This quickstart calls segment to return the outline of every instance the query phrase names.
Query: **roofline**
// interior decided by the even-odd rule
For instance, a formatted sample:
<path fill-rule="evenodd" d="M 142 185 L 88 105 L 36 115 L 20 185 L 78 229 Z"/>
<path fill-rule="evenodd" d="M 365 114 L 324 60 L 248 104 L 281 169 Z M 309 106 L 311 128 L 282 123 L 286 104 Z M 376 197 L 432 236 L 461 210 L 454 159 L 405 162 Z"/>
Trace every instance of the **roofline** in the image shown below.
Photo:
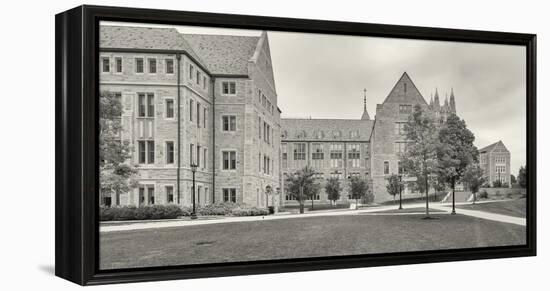
<path fill-rule="evenodd" d="M 184 54 L 193 61 L 205 72 L 212 77 L 227 78 L 249 78 L 249 74 L 214 74 L 209 71 L 202 63 L 192 56 L 185 50 L 179 50 L 157 49 L 131 48 L 114 48 L 99 48 L 100 52 L 119 52 L 140 53 L 144 53 L 167 54 Z"/>
<path fill-rule="evenodd" d="M 370 138 L 369 140 L 335 140 L 315 139 L 281 139 L 281 142 L 334 142 L 349 143 L 353 143 L 370 142 Z"/>
<path fill-rule="evenodd" d="M 348 121 L 367 122 L 374 122 L 374 120 L 372 119 L 367 120 L 359 119 L 354 119 L 336 118 L 300 118 L 284 117 L 279 118 L 282 120 L 305 120 L 320 121 L 324 120 L 335 121 Z"/>
<path fill-rule="evenodd" d="M 418 92 L 422 98 L 423 101 L 425 105 L 430 105 L 426 102 L 425 98 L 417 87 L 415 83 L 405 70 L 404 72 L 399 78 L 390 91 L 384 100 L 381 104 L 385 104 L 390 95 L 397 86 L 397 85 L 402 78 L 406 75 L 411 82 L 414 87 Z"/>

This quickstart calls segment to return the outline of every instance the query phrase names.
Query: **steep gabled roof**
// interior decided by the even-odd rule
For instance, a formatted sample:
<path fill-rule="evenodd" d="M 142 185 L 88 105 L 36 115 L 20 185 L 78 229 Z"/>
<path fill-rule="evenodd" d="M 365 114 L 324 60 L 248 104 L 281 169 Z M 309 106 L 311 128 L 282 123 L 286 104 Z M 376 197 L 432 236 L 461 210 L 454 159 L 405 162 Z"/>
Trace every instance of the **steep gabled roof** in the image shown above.
<path fill-rule="evenodd" d="M 163 50 L 186 51 L 197 62 L 206 67 L 206 63 L 194 52 L 192 48 L 175 28 L 161 28 L 141 27 L 119 26 L 100 25 L 100 48 L 105 49 L 111 48 L 118 49 L 140 49 Z"/>
<path fill-rule="evenodd" d="M 253 56 L 260 37 L 241 36 L 221 35 L 182 34 L 183 38 L 188 41 L 191 46 L 195 51 L 206 63 L 206 65 L 212 74 L 235 74 L 244 75 L 248 74 L 248 62 Z"/>
<path fill-rule="evenodd" d="M 374 121 L 372 120 L 346 119 L 299 119 L 281 118 L 281 132 L 287 135 L 282 139 L 287 141 L 300 140 L 339 141 L 353 140 L 354 141 L 369 141 L 371 134 Z M 315 136 L 315 132 L 323 132 L 321 139 Z M 351 132 L 357 132 L 359 137 L 351 137 Z M 306 133 L 306 137 L 298 137 L 298 135 L 305 132 Z M 335 137 L 333 133 L 340 133 L 340 137 Z"/>
<path fill-rule="evenodd" d="M 404 103 L 423 104 L 427 105 L 426 101 L 417 88 L 409 76 L 405 71 L 386 98 L 383 103 Z"/>
<path fill-rule="evenodd" d="M 501 147 L 507 150 L 506 146 L 505 146 L 501 140 L 500 140 L 496 142 L 487 146 L 483 147 L 484 148 L 477 150 L 481 153 L 486 152 L 490 152 L 494 150 L 495 148 L 500 147 Z"/>

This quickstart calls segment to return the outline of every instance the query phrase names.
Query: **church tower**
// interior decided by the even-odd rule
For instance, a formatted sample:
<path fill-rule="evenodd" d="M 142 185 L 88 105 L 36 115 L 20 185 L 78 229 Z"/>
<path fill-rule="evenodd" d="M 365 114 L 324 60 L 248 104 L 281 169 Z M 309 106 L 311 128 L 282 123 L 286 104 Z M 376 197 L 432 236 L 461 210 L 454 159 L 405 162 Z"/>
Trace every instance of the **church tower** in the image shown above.
<path fill-rule="evenodd" d="M 370 120 L 370 117 L 367 110 L 366 103 L 366 91 L 367 91 L 365 87 L 364 92 L 364 110 L 362 115 L 361 120 Z"/>
<path fill-rule="evenodd" d="M 451 112 L 456 114 L 456 109 L 454 93 L 453 88 L 451 88 L 450 103 L 450 110 Z"/>

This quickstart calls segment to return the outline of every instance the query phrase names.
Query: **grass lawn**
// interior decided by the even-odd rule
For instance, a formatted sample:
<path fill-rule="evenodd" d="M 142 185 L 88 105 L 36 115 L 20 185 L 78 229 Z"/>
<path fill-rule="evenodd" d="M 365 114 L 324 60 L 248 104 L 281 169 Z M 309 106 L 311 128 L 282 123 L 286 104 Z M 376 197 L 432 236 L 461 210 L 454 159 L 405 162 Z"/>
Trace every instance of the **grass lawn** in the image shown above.
<path fill-rule="evenodd" d="M 368 215 L 370 213 L 397 213 L 408 214 L 425 213 L 425 207 L 416 207 L 414 208 L 405 208 L 400 210 L 398 209 L 394 209 L 381 211 L 377 211 L 366 213 L 364 214 Z M 432 213 L 441 213 L 446 211 L 435 209 L 430 208 L 429 212 Z"/>
<path fill-rule="evenodd" d="M 432 214 L 437 220 L 423 220 L 417 215 L 364 215 L 297 218 L 263 221 L 226 223 L 195 226 L 100 233 L 100 269 L 179 265 L 224 262 L 327 256 L 443 249 L 481 247 L 526 244 L 526 227 L 474 218 L 462 215 Z"/>
<path fill-rule="evenodd" d="M 526 201 L 525 197 L 520 199 L 507 201 L 498 202 L 484 203 L 472 205 L 473 204 L 455 206 L 460 209 L 465 209 L 485 211 L 500 214 L 512 216 L 526 218 Z"/>

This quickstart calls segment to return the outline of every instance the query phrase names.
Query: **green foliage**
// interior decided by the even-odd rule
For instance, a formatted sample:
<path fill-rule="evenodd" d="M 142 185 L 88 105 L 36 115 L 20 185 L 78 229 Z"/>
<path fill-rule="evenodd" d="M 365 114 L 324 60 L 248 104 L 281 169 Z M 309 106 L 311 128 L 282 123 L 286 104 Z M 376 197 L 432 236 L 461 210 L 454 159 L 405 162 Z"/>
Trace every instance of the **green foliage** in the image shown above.
<path fill-rule="evenodd" d="M 245 204 L 234 203 L 230 202 L 221 202 L 213 204 L 201 206 L 197 209 L 197 214 L 204 216 L 252 216 L 267 215 L 268 211 L 262 208 L 252 207 Z"/>
<path fill-rule="evenodd" d="M 309 197 L 313 197 L 317 194 L 320 189 L 318 183 L 314 177 L 315 173 L 312 169 L 306 166 L 305 168 L 299 170 L 293 175 L 287 176 L 286 181 L 287 193 L 292 196 L 298 201 L 301 206 L 304 202 Z"/>
<path fill-rule="evenodd" d="M 397 196 L 403 188 L 404 187 L 404 183 L 400 181 L 400 177 L 395 174 L 393 174 L 388 177 L 388 182 L 386 185 L 387 192 L 395 198 L 396 194 Z"/>
<path fill-rule="evenodd" d="M 355 176 L 350 178 L 350 190 L 351 198 L 354 199 L 362 199 L 367 197 L 368 192 L 369 188 L 368 184 L 366 180 L 360 177 Z"/>
<path fill-rule="evenodd" d="M 487 199 L 488 197 L 488 192 L 486 190 L 482 190 L 479 194 L 479 198 L 483 199 Z"/>
<path fill-rule="evenodd" d="M 325 185 L 325 191 L 328 195 L 328 199 L 335 202 L 340 199 L 341 193 L 341 187 L 339 179 L 335 177 L 330 177 L 327 181 Z"/>
<path fill-rule="evenodd" d="M 185 211 L 177 205 L 152 205 L 148 206 L 144 206 L 140 207 L 132 206 L 100 207 L 100 221 L 113 221 L 136 220 L 159 219 L 172 219 L 186 215 Z"/>
<path fill-rule="evenodd" d="M 439 131 L 439 145 L 437 149 L 438 167 L 437 175 L 452 188 L 454 188 L 455 184 L 463 177 L 468 165 L 478 162 L 478 151 L 473 143 L 475 139 L 474 135 L 467 127 L 465 121 L 460 119 L 457 115 L 451 114 L 447 119 L 443 126 Z"/>
<path fill-rule="evenodd" d="M 512 184 L 516 184 L 517 182 L 517 181 L 516 177 L 512 174 L 510 176 L 510 183 Z"/>
<path fill-rule="evenodd" d="M 501 181 L 500 180 L 497 180 L 493 181 L 493 185 L 492 183 L 493 188 L 499 188 L 503 187 L 503 185 Z"/>
<path fill-rule="evenodd" d="M 133 150 L 128 141 L 121 141 L 122 126 L 121 122 L 122 106 L 120 98 L 113 93 L 103 91 L 100 95 L 100 118 L 99 122 L 100 126 L 99 143 L 100 167 L 100 192 L 102 197 L 115 195 L 117 196 L 121 193 L 126 193 L 137 186 L 137 182 L 135 178 L 137 175 L 137 166 L 126 163 L 131 159 Z M 113 202 L 116 203 L 116 196 Z"/>
<path fill-rule="evenodd" d="M 439 144 L 437 128 L 431 116 L 423 110 L 421 106 L 416 104 L 413 112 L 410 116 L 404 128 L 408 142 L 406 146 L 405 151 L 401 156 L 404 170 L 409 175 L 417 177 L 417 184 L 418 189 L 427 193 L 428 191 L 425 186 L 429 181 L 430 176 L 437 172 L 438 166 L 437 152 Z"/>
<path fill-rule="evenodd" d="M 526 167 L 522 166 L 521 166 L 519 170 L 518 177 L 517 176 L 518 183 L 522 188 L 526 188 L 527 184 L 527 171 Z"/>
<path fill-rule="evenodd" d="M 484 177 L 483 176 L 483 171 L 479 165 L 477 164 L 472 164 L 467 167 L 462 180 L 468 186 L 469 190 L 473 193 L 477 193 L 481 187 L 486 181 Z"/>

